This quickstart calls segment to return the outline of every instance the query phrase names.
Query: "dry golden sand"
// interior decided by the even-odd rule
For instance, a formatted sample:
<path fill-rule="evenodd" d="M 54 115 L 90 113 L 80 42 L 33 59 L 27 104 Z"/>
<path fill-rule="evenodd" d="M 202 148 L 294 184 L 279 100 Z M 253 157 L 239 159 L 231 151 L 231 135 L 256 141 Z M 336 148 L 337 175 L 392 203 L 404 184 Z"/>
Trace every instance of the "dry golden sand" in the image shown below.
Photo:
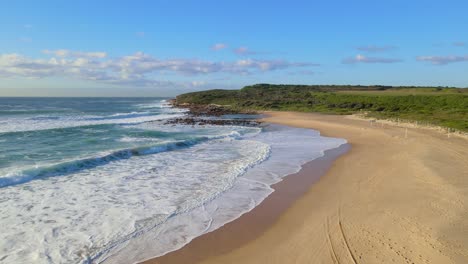
<path fill-rule="evenodd" d="M 230 248 L 217 255 L 209 254 L 207 258 L 197 259 L 197 263 L 337 263 L 468 263 L 468 140 L 460 138 L 451 137 L 432 131 L 417 129 L 408 129 L 391 126 L 385 126 L 361 120 L 354 120 L 341 116 L 280 112 L 274 112 L 264 121 L 300 127 L 317 129 L 327 136 L 346 138 L 353 147 L 349 153 L 337 159 L 328 172 L 261 234 L 234 248 Z M 217 241 L 200 239 L 198 250 L 208 250 Z M 224 236 L 237 237 L 237 232 L 225 232 Z M 193 259 L 185 259 L 185 263 L 194 263 Z"/>

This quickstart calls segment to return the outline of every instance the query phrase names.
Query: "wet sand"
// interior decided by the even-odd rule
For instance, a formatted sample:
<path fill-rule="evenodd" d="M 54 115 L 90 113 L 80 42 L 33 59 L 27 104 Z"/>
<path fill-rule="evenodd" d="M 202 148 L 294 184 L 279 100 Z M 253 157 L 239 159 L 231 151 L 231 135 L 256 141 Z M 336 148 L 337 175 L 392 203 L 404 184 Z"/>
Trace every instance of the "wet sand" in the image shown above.
<path fill-rule="evenodd" d="M 468 140 L 422 129 L 408 129 L 339 116 L 302 113 L 272 112 L 264 121 L 281 124 L 316 129 L 326 136 L 346 138 L 352 147 L 351 151 L 334 161 L 329 169 L 322 168 L 326 175 L 318 179 L 315 169 L 310 169 L 307 165 L 296 175 L 289 176 L 275 187 L 276 191 L 255 209 L 229 224 L 215 231 L 199 237 L 183 248 L 162 257 L 151 260 L 146 263 L 468 263 Z M 303 178 L 311 181 L 287 184 L 295 179 Z"/>

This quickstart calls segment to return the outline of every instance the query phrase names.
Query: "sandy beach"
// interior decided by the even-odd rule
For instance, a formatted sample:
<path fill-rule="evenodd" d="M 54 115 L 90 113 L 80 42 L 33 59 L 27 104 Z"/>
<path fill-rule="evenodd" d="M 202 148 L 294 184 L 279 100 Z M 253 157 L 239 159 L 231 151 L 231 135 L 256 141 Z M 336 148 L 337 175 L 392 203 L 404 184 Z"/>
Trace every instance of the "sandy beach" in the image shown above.
<path fill-rule="evenodd" d="M 446 135 L 435 131 L 413 128 L 409 129 L 341 116 L 282 112 L 268 112 L 269 116 L 263 121 L 293 126 L 316 129 L 326 136 L 346 138 L 352 149 L 328 165 L 322 161 L 323 176 L 318 178 L 317 164 L 308 164 L 295 176 L 289 176 L 277 190 L 281 195 L 272 194 L 259 206 L 235 221 L 215 231 L 199 237 L 183 248 L 147 263 L 353 263 L 468 263 L 468 143 L 466 139 Z M 307 178 L 314 178 L 306 182 L 300 182 Z"/>

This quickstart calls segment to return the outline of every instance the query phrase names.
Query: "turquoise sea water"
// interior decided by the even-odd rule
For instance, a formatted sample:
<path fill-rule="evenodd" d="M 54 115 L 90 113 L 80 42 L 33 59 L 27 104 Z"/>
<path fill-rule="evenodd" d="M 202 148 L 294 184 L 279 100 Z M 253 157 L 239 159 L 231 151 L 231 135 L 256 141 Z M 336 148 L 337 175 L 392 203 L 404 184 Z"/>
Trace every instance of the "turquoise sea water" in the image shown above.
<path fill-rule="evenodd" d="M 0 98 L 0 133 L 0 163 L 0 187 L 22 183 L 32 180 L 71 173 L 92 167 L 99 166 L 117 159 L 128 158 L 135 154 L 140 155 L 158 146 L 165 146 L 169 143 L 177 142 L 181 144 L 190 139 L 197 140 L 197 135 L 190 133 L 176 133 L 140 129 L 135 127 L 138 123 L 154 120 L 158 120 L 180 115 L 180 111 L 174 111 L 167 107 L 161 99 L 151 99 L 137 98 L 133 99 L 65 98 L 60 99 L 50 98 Z"/>
<path fill-rule="evenodd" d="M 345 140 L 321 137 L 317 131 L 276 126 L 255 127 L 166 125 L 165 120 L 186 115 L 184 110 L 170 107 L 163 98 L 0 98 L 0 227 L 0 263 L 132 263 L 163 254 L 181 247 L 192 239 L 221 226 L 253 208 L 272 192 L 270 186 L 285 176 L 298 170 L 301 164 L 323 155 L 323 151 L 343 145 Z"/>

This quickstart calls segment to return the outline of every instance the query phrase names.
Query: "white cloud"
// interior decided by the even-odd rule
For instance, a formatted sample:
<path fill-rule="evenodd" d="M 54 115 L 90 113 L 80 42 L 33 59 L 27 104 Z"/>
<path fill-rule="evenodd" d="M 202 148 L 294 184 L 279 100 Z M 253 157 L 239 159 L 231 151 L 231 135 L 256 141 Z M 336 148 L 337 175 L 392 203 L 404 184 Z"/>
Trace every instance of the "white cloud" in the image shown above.
<path fill-rule="evenodd" d="M 141 38 L 145 37 L 146 33 L 142 31 L 138 31 L 140 32 L 136 32 L 136 36 Z"/>
<path fill-rule="evenodd" d="M 416 60 L 421 61 L 429 62 L 434 65 L 445 65 L 450 63 L 463 62 L 467 62 L 468 60 L 468 55 L 464 55 L 466 56 L 422 56 L 416 57 Z"/>
<path fill-rule="evenodd" d="M 354 57 L 346 58 L 342 60 L 342 63 L 347 64 L 367 63 L 383 63 L 385 64 L 402 62 L 402 60 L 400 59 L 391 58 L 371 57 L 366 56 L 359 54 Z"/>
<path fill-rule="evenodd" d="M 223 43 L 218 43 L 214 45 L 211 48 L 212 50 L 217 51 L 224 49 L 228 47 L 228 45 Z"/>
<path fill-rule="evenodd" d="M 317 64 L 307 63 L 295 63 L 289 62 L 282 60 L 261 60 L 246 59 L 242 60 L 237 60 L 231 67 L 232 72 L 241 72 L 248 69 L 254 69 L 262 71 L 271 71 L 278 70 L 295 67 L 317 66 Z"/>
<path fill-rule="evenodd" d="M 60 49 L 58 50 L 44 50 L 42 51 L 44 54 L 53 55 L 60 57 L 76 57 L 95 58 L 103 58 L 107 57 L 107 53 L 105 52 L 90 52 L 72 51 L 64 49 Z"/>
<path fill-rule="evenodd" d="M 116 58 L 107 58 L 106 52 L 85 52 L 60 49 L 62 50 L 44 50 L 43 53 L 52 57 L 41 59 L 35 59 L 16 54 L 0 54 L 0 76 L 9 77 L 41 78 L 58 76 L 86 80 L 97 81 L 115 84 L 134 85 L 146 86 L 167 84 L 167 82 L 153 79 L 156 74 L 162 76 L 166 73 L 191 76 L 198 75 L 206 75 L 215 73 L 232 74 L 238 74 L 242 75 L 293 68 L 300 68 L 317 65 L 309 63 L 291 62 L 283 60 L 259 60 L 247 59 L 228 62 L 220 62 L 192 59 L 159 59 L 139 51 L 134 54 Z M 192 83 L 193 87 L 201 84 Z"/>

